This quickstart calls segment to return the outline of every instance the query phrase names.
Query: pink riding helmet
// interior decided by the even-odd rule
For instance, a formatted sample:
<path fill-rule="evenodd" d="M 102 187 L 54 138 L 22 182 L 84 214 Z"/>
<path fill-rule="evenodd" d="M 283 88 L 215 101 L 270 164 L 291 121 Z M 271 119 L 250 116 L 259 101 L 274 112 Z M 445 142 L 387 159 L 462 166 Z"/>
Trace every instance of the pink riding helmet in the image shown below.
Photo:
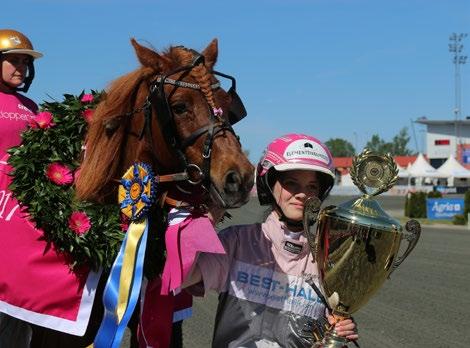
<path fill-rule="evenodd" d="M 325 199 L 334 184 L 335 174 L 333 159 L 329 150 L 324 144 L 314 137 L 302 134 L 287 134 L 276 139 L 268 145 L 257 167 L 257 175 L 256 180 L 259 200 L 262 205 L 272 203 L 272 194 L 270 185 L 268 181 L 268 173 L 273 168 L 277 171 L 304 170 L 309 170 L 321 173 L 325 187 L 323 187 L 320 199 Z"/>

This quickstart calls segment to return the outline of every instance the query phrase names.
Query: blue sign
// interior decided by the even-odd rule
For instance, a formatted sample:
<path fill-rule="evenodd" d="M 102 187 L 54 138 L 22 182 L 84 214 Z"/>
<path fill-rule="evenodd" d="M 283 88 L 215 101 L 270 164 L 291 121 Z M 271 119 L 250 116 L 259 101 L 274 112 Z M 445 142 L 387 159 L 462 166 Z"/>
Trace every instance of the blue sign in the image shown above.
<path fill-rule="evenodd" d="M 468 148 L 466 148 L 462 150 L 462 160 L 463 164 L 470 164 L 470 149 Z"/>
<path fill-rule="evenodd" d="M 426 199 L 427 213 L 427 219 L 452 219 L 454 215 L 460 214 L 464 214 L 464 199 L 456 198 L 451 199 L 443 198 L 438 198 L 434 199 Z"/>
<path fill-rule="evenodd" d="M 455 187 L 450 187 L 439 185 L 434 187 L 435 190 L 442 193 L 442 194 L 457 193 L 457 188 Z"/>

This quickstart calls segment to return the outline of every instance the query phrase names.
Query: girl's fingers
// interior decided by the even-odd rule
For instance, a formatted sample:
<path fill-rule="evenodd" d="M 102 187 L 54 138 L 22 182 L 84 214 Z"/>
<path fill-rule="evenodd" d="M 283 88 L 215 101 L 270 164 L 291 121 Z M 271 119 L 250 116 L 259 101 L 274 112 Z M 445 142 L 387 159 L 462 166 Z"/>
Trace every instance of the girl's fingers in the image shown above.
<path fill-rule="evenodd" d="M 350 321 L 344 321 L 337 323 L 335 326 L 336 330 L 355 330 L 356 326 L 355 323 L 354 323 Z"/>
<path fill-rule="evenodd" d="M 354 340 L 358 338 L 356 325 L 351 319 L 347 319 L 342 321 L 341 321 L 336 324 L 335 327 L 336 332 L 341 336 L 349 339 Z"/>

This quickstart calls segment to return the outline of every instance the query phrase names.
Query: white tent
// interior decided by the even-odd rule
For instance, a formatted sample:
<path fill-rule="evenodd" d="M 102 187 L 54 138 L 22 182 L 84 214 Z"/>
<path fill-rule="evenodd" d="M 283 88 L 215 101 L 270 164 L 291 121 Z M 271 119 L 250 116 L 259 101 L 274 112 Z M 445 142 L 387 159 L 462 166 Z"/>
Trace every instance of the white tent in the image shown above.
<path fill-rule="evenodd" d="M 331 191 L 331 195 L 348 196 L 352 196 L 362 194 L 359 190 L 354 184 L 349 173 L 348 173 L 344 175 L 341 175 L 341 180 L 339 184 L 334 186 Z"/>
<path fill-rule="evenodd" d="M 344 175 L 341 175 L 341 181 L 340 185 L 343 186 L 355 186 L 351 178 L 351 177 L 350 173 L 348 173 Z"/>
<path fill-rule="evenodd" d="M 446 178 L 450 175 L 439 172 L 429 164 L 421 153 L 420 153 L 417 158 L 407 169 L 408 173 L 409 173 L 410 177 L 423 178 Z"/>
<path fill-rule="evenodd" d="M 436 170 L 440 173 L 448 176 L 448 186 L 454 186 L 454 178 L 463 179 L 470 178 L 470 171 L 464 167 L 457 161 L 453 155 L 449 155 L 451 156 Z"/>
<path fill-rule="evenodd" d="M 436 170 L 440 173 L 449 177 L 464 178 L 470 178 L 470 170 L 469 170 L 464 167 L 457 161 L 453 155 L 452 155 Z"/>
<path fill-rule="evenodd" d="M 405 178 L 409 177 L 409 173 L 407 169 L 404 168 L 397 164 L 397 167 L 399 171 L 398 173 L 398 177 L 401 178 Z"/>

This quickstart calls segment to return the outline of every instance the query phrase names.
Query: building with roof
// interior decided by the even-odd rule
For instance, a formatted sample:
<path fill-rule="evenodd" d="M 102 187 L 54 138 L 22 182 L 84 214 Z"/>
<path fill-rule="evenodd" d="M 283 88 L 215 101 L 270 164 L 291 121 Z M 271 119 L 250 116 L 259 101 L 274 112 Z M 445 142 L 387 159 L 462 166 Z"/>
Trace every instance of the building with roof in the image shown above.
<path fill-rule="evenodd" d="M 341 185 L 352 186 L 353 184 L 351 180 L 349 175 L 350 169 L 352 165 L 352 157 L 334 157 L 333 161 L 336 171 L 336 183 Z M 399 176 L 398 185 L 406 185 L 408 181 L 408 174 L 406 168 L 413 163 L 414 163 L 418 156 L 414 155 L 415 156 L 394 156 L 394 159 L 398 166 L 399 170 Z"/>
<path fill-rule="evenodd" d="M 470 170 L 470 116 L 463 120 L 429 120 L 424 117 L 414 121 L 427 127 L 426 136 L 426 149 L 427 157 L 431 165 L 435 168 L 440 167 L 451 155 L 455 156 L 456 160 L 466 168 Z"/>
<path fill-rule="evenodd" d="M 352 157 L 334 157 L 333 160 L 334 165 L 338 174 L 343 175 L 349 173 L 349 170 L 352 165 Z M 416 160 L 417 156 L 415 155 L 413 156 L 394 156 L 394 159 L 398 166 L 404 169 L 405 169 Z"/>

